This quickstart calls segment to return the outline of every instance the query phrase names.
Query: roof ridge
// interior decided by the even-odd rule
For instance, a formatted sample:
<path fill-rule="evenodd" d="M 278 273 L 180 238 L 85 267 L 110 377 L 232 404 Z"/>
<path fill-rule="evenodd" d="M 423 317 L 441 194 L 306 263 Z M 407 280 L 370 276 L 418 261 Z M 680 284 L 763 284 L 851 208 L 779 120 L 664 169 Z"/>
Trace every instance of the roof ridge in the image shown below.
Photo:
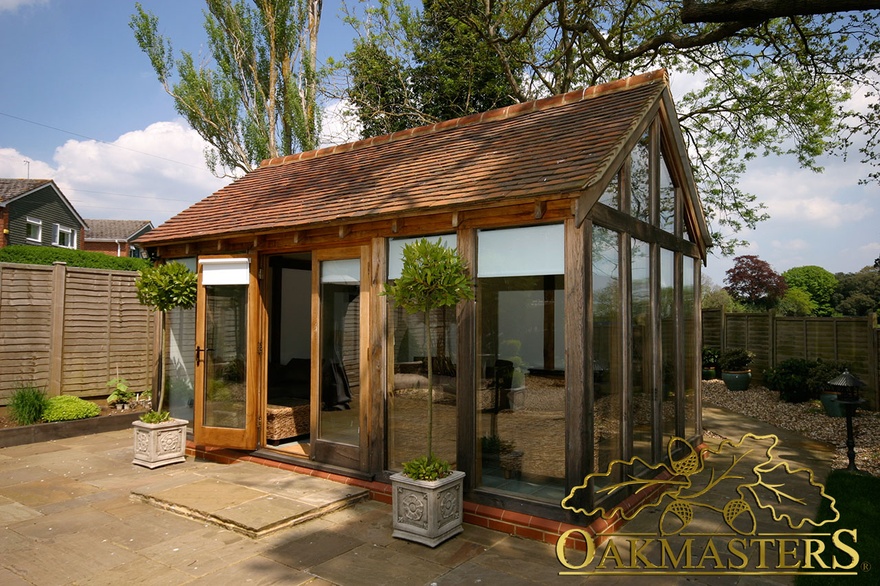
<path fill-rule="evenodd" d="M 360 149 L 404 139 L 427 135 L 439 131 L 493 121 L 509 119 L 526 114 L 579 102 L 598 96 L 653 83 L 662 82 L 668 86 L 669 82 L 668 75 L 664 68 L 645 73 L 544 98 L 503 107 L 459 118 L 399 131 L 389 134 L 363 139 L 348 143 L 267 159 L 261 162 L 260 167 L 271 167 Z"/>

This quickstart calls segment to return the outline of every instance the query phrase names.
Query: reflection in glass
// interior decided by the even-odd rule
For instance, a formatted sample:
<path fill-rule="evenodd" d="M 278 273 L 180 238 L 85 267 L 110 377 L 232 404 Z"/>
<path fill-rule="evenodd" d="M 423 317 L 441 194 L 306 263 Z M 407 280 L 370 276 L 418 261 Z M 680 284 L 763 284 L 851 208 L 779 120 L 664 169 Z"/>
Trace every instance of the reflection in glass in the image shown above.
<path fill-rule="evenodd" d="M 564 279 L 563 225 L 546 226 L 480 232 L 478 248 L 478 277 L 477 288 L 479 368 L 478 407 L 478 485 L 492 490 L 513 493 L 538 500 L 557 502 L 564 497 L 565 464 Z"/>
<path fill-rule="evenodd" d="M 359 446 L 360 351 L 360 261 L 356 259 L 341 260 L 321 262 L 321 313 L 320 336 L 321 364 L 320 391 L 321 403 L 320 426 L 320 440 Z"/>
<path fill-rule="evenodd" d="M 204 358 L 205 362 L 205 409 L 203 424 L 209 427 L 244 429 L 246 425 L 246 379 L 247 285 L 205 285 L 206 322 Z"/>
<path fill-rule="evenodd" d="M 620 353 L 621 342 L 619 280 L 619 241 L 617 232 L 594 225 L 592 237 L 593 370 L 594 392 L 594 459 L 592 471 L 605 472 L 612 461 L 621 459 L 622 388 L 620 381 L 621 362 Z M 600 477 L 595 480 L 595 487 L 601 487 L 621 479 L 617 477 Z"/>
<path fill-rule="evenodd" d="M 691 435 L 696 434 L 696 410 L 699 399 L 698 395 L 700 382 L 697 373 L 697 353 L 695 323 L 696 300 L 695 283 L 695 275 L 699 270 L 699 260 L 684 256 L 683 277 L 683 313 L 685 337 L 684 343 L 685 395 L 685 416 L 684 429 L 686 434 Z"/>
<path fill-rule="evenodd" d="M 659 220 L 661 229 L 671 233 L 675 233 L 675 219 L 676 215 L 675 194 L 675 186 L 661 151 L 659 169 Z"/>
<path fill-rule="evenodd" d="M 633 439 L 633 454 L 648 462 L 652 462 L 652 425 L 653 421 L 651 344 L 650 281 L 649 244 L 633 238 L 631 262 L 632 286 L 631 297 L 632 341 L 631 355 Z"/>
<path fill-rule="evenodd" d="M 630 214 L 634 217 L 645 222 L 650 222 L 650 160 L 649 156 L 650 150 L 649 133 L 646 131 L 631 153 L 631 185 Z"/>
<path fill-rule="evenodd" d="M 401 308 L 391 305 L 389 312 L 389 345 L 393 347 L 391 359 L 393 376 L 390 381 L 387 404 L 387 469 L 401 471 L 403 462 L 424 455 L 427 448 L 427 402 L 428 398 L 426 341 L 424 313 L 410 314 Z M 435 455 L 454 464 L 456 460 L 457 416 L 456 402 L 457 384 L 457 330 L 454 307 L 434 309 L 431 316 L 432 331 L 431 346 L 434 357 L 432 365 L 433 392 L 433 450 Z"/>
<path fill-rule="evenodd" d="M 166 334 L 165 378 L 167 403 L 159 408 L 169 411 L 173 417 L 188 420 L 191 428 L 194 418 L 194 388 L 195 356 L 192 350 L 196 345 L 195 309 L 173 308 L 166 313 Z"/>
<path fill-rule="evenodd" d="M 600 197 L 599 202 L 615 209 L 620 209 L 620 197 L 619 186 L 620 188 L 619 174 L 615 174 L 615 175 Z"/>
<path fill-rule="evenodd" d="M 663 447 L 667 446 L 670 439 L 675 435 L 676 423 L 676 381 L 675 358 L 675 325 L 676 321 L 675 310 L 674 266 L 675 254 L 672 250 L 661 249 L 660 260 L 660 281 L 661 359 L 661 372 L 662 390 L 661 394 L 663 435 Z"/>

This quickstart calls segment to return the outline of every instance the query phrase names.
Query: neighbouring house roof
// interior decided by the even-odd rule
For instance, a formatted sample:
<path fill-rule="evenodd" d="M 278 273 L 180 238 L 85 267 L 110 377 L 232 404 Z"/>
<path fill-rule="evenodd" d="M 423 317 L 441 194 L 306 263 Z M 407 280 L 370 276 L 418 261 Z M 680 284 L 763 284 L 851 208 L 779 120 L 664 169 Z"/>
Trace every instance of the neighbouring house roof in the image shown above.
<path fill-rule="evenodd" d="M 329 225 L 509 202 L 522 198 L 561 196 L 579 197 L 586 189 L 610 178 L 609 169 L 625 148 L 631 148 L 635 130 L 660 108 L 672 108 L 666 73 L 661 70 L 553 97 L 351 143 L 263 161 L 260 167 L 178 214 L 139 240 L 143 246 L 202 240 L 258 231 L 263 234 L 319 225 Z M 702 228 L 706 225 L 695 192 L 691 195 Z M 676 143 L 687 173 L 691 177 L 682 141 Z M 677 121 L 672 110 L 667 117 L 678 133 Z M 702 230 L 703 244 L 708 244 L 708 230 Z"/>
<path fill-rule="evenodd" d="M 82 227 L 85 227 L 85 222 L 76 210 L 59 189 L 52 179 L 18 179 L 0 178 L 0 207 L 4 207 L 9 203 L 27 196 L 47 186 L 53 189 L 63 203 L 79 222 Z"/>
<path fill-rule="evenodd" d="M 130 242 L 153 229 L 152 222 L 147 220 L 121 220 L 99 219 L 86 219 L 87 229 L 85 235 L 85 240 L 90 241 L 99 241 L 114 242 L 123 241 Z"/>

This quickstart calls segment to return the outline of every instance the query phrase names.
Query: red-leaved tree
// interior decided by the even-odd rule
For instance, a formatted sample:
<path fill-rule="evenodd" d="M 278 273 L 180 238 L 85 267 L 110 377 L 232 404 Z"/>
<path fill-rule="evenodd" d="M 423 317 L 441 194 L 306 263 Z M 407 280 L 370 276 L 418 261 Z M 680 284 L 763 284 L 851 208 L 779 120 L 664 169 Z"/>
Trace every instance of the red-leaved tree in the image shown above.
<path fill-rule="evenodd" d="M 774 271 L 768 263 L 753 255 L 745 255 L 734 258 L 734 266 L 727 271 L 725 278 L 726 290 L 738 301 L 763 309 L 772 309 L 786 292 L 787 286 L 782 276 Z"/>

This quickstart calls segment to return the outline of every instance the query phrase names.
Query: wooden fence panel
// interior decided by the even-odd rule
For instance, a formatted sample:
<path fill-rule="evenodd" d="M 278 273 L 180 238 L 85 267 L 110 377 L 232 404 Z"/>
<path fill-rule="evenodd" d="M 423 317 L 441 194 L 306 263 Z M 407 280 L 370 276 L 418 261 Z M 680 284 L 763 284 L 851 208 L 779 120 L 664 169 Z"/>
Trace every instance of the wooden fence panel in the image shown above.
<path fill-rule="evenodd" d="M 6 404 L 14 391 L 23 381 L 45 387 L 48 393 L 92 397 L 106 396 L 109 392 L 106 382 L 117 375 L 127 379 L 136 391 L 151 387 L 155 321 L 153 312 L 138 303 L 134 283 L 137 273 L 121 271 L 28 265 L 0 264 L 0 404 Z"/>
<path fill-rule="evenodd" d="M 722 314 L 720 310 L 704 310 L 702 329 L 704 346 L 713 345 L 706 341 L 721 340 L 720 348 L 743 347 L 757 354 L 752 367 L 754 381 L 763 383 L 763 371 L 791 358 L 814 359 L 843 362 L 868 386 L 862 393 L 874 408 L 880 406 L 880 335 L 880 330 L 876 329 L 876 315 L 865 317 L 845 317 L 829 318 L 776 316 L 774 312 L 764 314 L 746 313 Z"/>

